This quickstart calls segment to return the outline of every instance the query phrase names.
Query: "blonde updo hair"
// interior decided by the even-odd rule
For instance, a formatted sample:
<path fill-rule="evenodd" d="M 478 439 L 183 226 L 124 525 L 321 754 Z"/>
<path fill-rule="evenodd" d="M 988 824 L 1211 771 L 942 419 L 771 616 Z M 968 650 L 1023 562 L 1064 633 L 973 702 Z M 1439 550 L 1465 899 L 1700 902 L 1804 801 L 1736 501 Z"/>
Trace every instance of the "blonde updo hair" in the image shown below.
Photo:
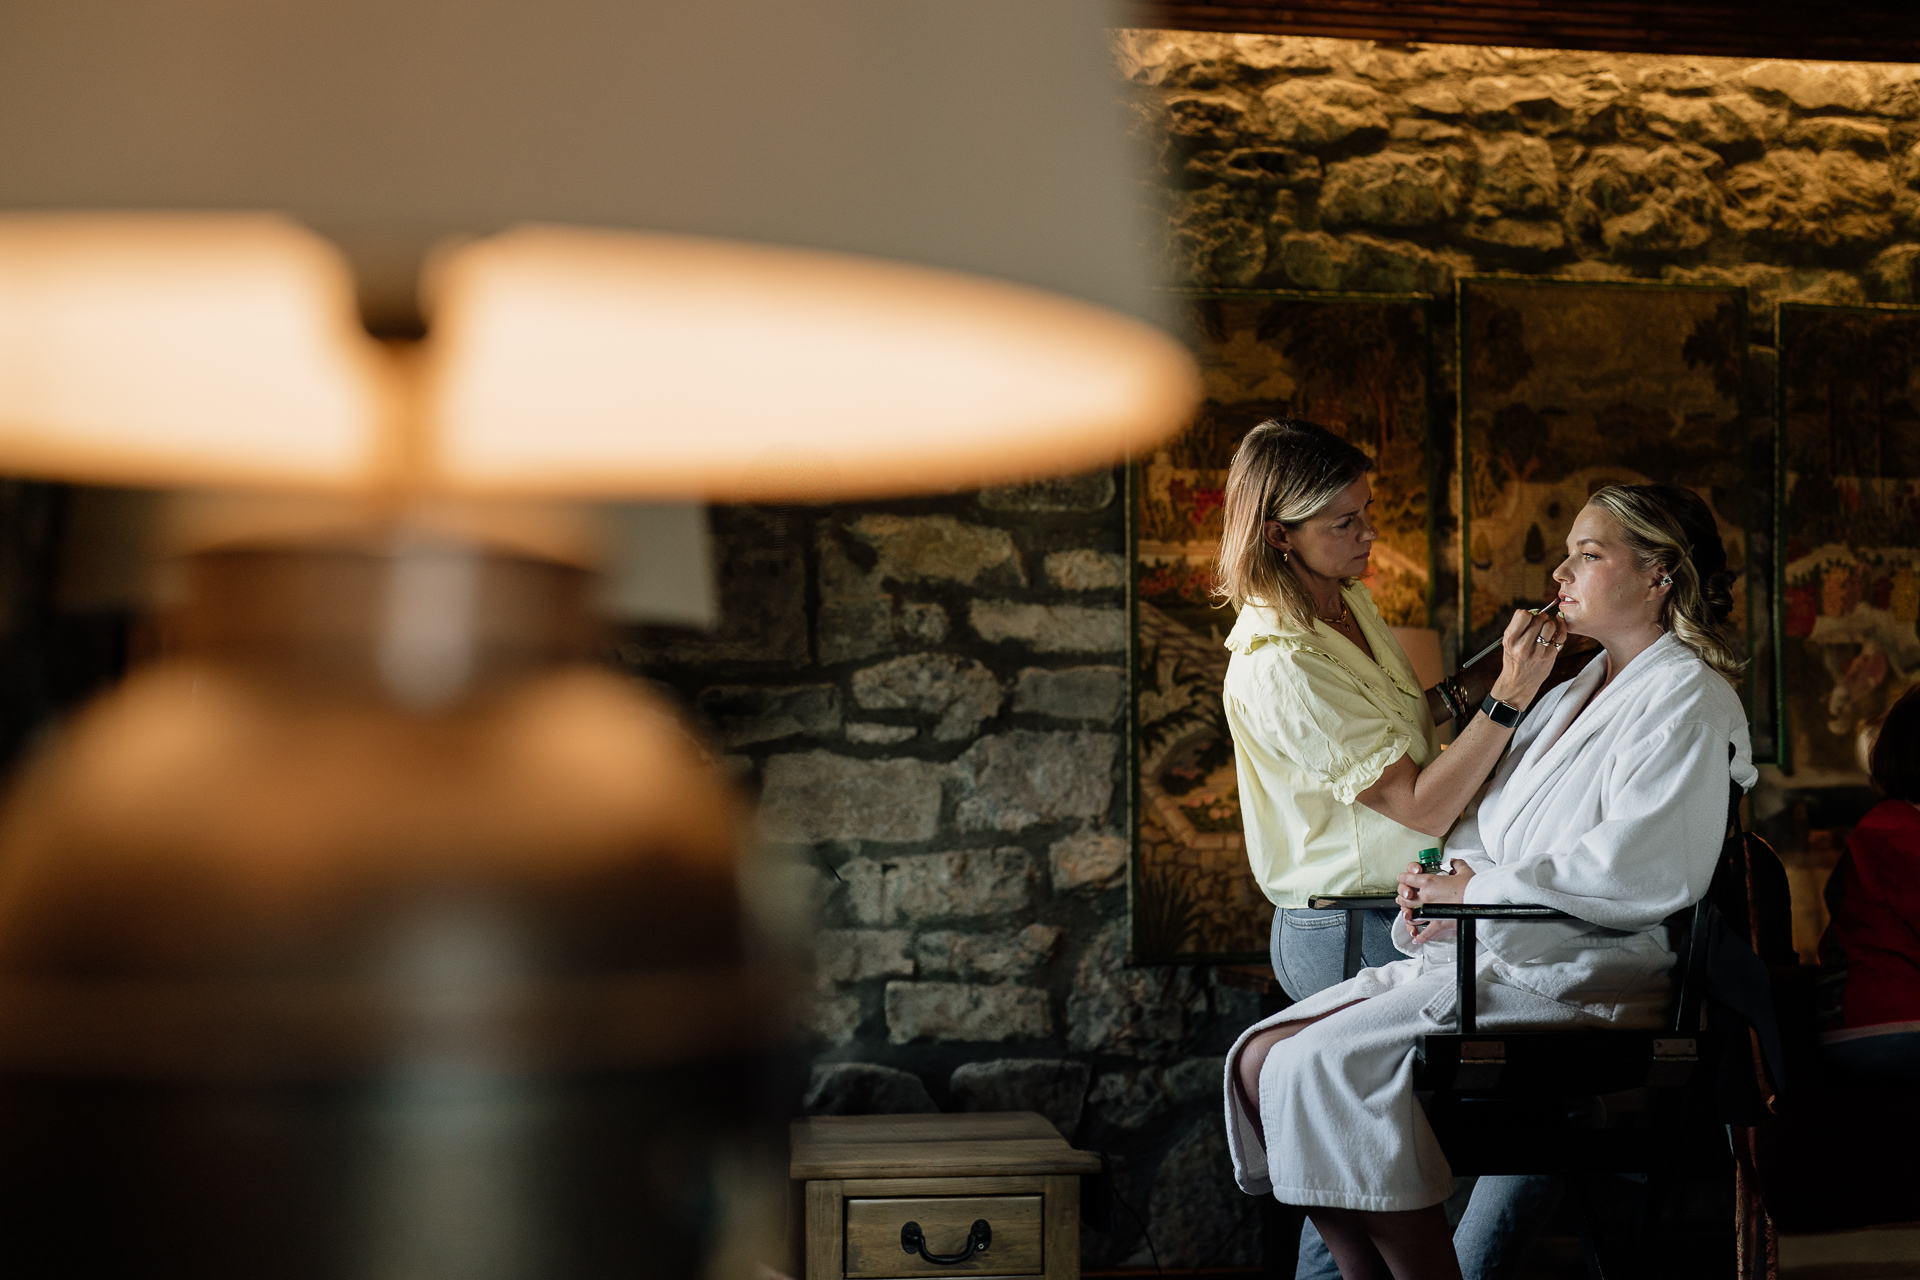
<path fill-rule="evenodd" d="M 1724 677 L 1734 681 L 1745 665 L 1738 657 L 1725 625 L 1733 610 L 1732 574 L 1727 567 L 1727 556 L 1710 508 L 1695 492 L 1681 486 L 1663 483 L 1607 486 L 1593 493 L 1588 502 L 1612 515 L 1640 569 L 1671 578 L 1671 586 L 1661 606 L 1658 624 Z"/>
<path fill-rule="evenodd" d="M 1268 419 L 1249 431 L 1236 450 L 1228 474 L 1223 505 L 1224 530 L 1217 557 L 1215 597 L 1239 610 L 1252 602 L 1270 607 L 1299 629 L 1311 631 L 1317 611 L 1310 593 L 1264 536 L 1264 522 L 1275 519 L 1288 529 L 1319 513 L 1348 487 L 1374 468 L 1369 456 L 1326 428 L 1300 419 Z"/>

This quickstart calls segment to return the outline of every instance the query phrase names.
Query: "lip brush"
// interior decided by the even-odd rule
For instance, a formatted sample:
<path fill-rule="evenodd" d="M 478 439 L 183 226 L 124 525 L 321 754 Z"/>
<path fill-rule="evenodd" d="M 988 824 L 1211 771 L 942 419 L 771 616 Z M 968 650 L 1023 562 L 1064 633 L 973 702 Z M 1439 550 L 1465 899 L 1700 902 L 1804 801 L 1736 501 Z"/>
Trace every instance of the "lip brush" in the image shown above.
<path fill-rule="evenodd" d="M 1484 648 L 1465 663 L 1460 664 L 1459 670 L 1464 671 L 1474 665 L 1483 658 L 1500 647 L 1503 638 L 1496 640 Z M 1545 610 L 1556 607 L 1556 602 L 1550 602 L 1529 611 L 1530 615 L 1537 615 Z"/>

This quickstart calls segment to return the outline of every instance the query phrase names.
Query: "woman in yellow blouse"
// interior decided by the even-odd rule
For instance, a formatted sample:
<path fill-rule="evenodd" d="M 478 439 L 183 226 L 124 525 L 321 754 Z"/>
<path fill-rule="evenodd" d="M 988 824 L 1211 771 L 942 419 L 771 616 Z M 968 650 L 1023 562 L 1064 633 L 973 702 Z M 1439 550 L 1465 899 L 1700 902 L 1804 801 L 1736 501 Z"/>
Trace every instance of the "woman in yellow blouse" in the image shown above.
<path fill-rule="evenodd" d="M 1307 909 L 1310 895 L 1391 895 L 1421 849 L 1443 844 L 1444 836 L 1497 764 L 1518 720 L 1551 672 L 1567 637 L 1567 627 L 1548 612 L 1516 611 L 1503 636 L 1497 673 L 1491 659 L 1425 692 L 1361 583 L 1377 533 L 1369 520 L 1371 459 L 1333 433 L 1311 423 L 1281 419 L 1260 424 L 1242 440 L 1228 472 L 1219 567 L 1220 594 L 1240 612 L 1226 645 L 1232 652 L 1222 696 L 1235 747 L 1242 816 L 1252 871 L 1276 908 L 1271 945 L 1275 974 L 1296 1001 L 1342 980 L 1346 913 Z M 1510 1242 L 1545 1218 L 1559 1192 L 1556 1178 L 1482 1178 L 1455 1235 L 1456 1253 L 1469 1280 L 1499 1275 Z M 1394 911 L 1389 909 L 1364 916 L 1362 958 L 1369 967 L 1401 958 L 1388 937 Z M 1325 1280 L 1339 1273 L 1311 1222 L 1303 1230 L 1297 1280 Z M 1435 725 L 1457 717 L 1464 724 L 1442 755 Z"/>
<path fill-rule="evenodd" d="M 1235 454 L 1227 482 L 1219 573 L 1222 595 L 1239 610 L 1222 696 L 1235 745 L 1240 801 L 1252 871 L 1277 909 L 1273 945 L 1275 972 L 1296 1000 L 1338 979 L 1345 913 L 1305 912 L 1310 895 L 1395 893 L 1397 876 L 1443 837 L 1495 766 L 1519 717 L 1551 671 L 1567 633 L 1552 614 L 1516 611 L 1503 636 L 1501 669 L 1489 681 L 1455 678 L 1425 692 L 1359 579 L 1377 534 L 1369 519 L 1371 462 L 1363 452 L 1315 424 L 1286 420 L 1265 422 L 1248 433 Z M 1362 941 L 1369 965 L 1398 959 L 1386 938 L 1390 909 Z M 1435 725 L 1457 715 L 1467 722 L 1443 756 Z M 1489 714 L 1475 714 L 1482 694 L 1489 695 Z"/>

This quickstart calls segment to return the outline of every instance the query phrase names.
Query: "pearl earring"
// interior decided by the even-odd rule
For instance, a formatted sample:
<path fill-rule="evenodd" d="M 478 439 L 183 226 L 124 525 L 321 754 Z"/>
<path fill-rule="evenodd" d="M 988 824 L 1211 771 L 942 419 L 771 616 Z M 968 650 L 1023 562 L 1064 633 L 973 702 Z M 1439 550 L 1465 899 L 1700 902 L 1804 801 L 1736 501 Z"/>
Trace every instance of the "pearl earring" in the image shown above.
<path fill-rule="evenodd" d="M 1283 563 L 1290 563 L 1290 552 L 1283 550 Z"/>

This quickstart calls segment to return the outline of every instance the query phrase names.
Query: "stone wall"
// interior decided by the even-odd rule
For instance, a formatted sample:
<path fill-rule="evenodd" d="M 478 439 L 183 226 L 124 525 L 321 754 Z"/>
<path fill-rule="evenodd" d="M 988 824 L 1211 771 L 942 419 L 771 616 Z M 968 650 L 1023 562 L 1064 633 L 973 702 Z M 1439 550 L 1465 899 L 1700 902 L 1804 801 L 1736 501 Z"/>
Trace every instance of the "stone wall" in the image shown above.
<path fill-rule="evenodd" d="M 724 620 L 717 634 L 634 633 L 619 650 L 627 666 L 679 693 L 762 803 L 763 836 L 791 861 L 767 874 L 818 907 L 813 1110 L 1040 1109 L 1082 1146 L 1113 1154 L 1122 1198 L 1148 1222 L 1163 1266 L 1230 1266 L 1256 1261 L 1253 1203 L 1230 1187 L 1218 1117 L 1221 1053 L 1258 1008 L 1207 968 L 1129 968 L 1125 961 L 1125 525 L 1116 473 L 1022 487 L 857 507 L 716 509 Z M 1165 217 L 1161 251 L 1188 285 L 1445 293 L 1465 270 L 1744 283 L 1754 291 L 1755 390 L 1768 391 L 1772 300 L 1912 301 L 1920 290 L 1920 83 L 1913 69 L 1646 57 L 1129 31 L 1114 37 L 1119 68 L 1143 91 L 1138 125 L 1162 172 L 1144 195 Z M 1149 1264 L 1139 1224 L 1123 1208 L 1114 1231 L 1087 1235 L 1087 1266 Z"/>
<path fill-rule="evenodd" d="M 1386 48 L 1365 42 L 1135 30 L 1115 38 L 1121 69 L 1141 89 L 1140 132 L 1161 163 L 1169 263 L 1175 276 L 1194 285 L 1332 290 L 1448 292 L 1460 271 L 1506 271 L 1590 278 L 1742 283 L 1754 290 L 1756 337 L 1771 334 L 1771 303 L 1784 297 L 1835 302 L 1914 301 L 1920 241 L 1920 67 L 1841 65 L 1446 46 Z"/>
<path fill-rule="evenodd" d="M 762 838 L 777 857 L 778 892 L 808 897 L 818 913 L 816 991 L 809 1024 L 819 1052 L 809 1109 L 826 1112 L 1037 1108 L 1082 1145 L 1113 1153 L 1122 1197 L 1153 1223 L 1161 1261 L 1251 1262 L 1251 1204 L 1231 1189 L 1217 1120 L 1221 1056 L 1234 1034 L 1258 1014 L 1254 996 L 1217 985 L 1210 970 L 1126 966 L 1126 607 L 1121 475 L 1104 472 L 1035 486 L 855 507 L 715 510 L 724 620 L 717 634 L 640 632 L 619 647 L 624 663 L 680 695 L 731 767 L 760 792 Z M 1139 1226 L 1123 1211 L 1120 1229 L 1086 1236 L 1089 1265 L 1147 1260 Z"/>

